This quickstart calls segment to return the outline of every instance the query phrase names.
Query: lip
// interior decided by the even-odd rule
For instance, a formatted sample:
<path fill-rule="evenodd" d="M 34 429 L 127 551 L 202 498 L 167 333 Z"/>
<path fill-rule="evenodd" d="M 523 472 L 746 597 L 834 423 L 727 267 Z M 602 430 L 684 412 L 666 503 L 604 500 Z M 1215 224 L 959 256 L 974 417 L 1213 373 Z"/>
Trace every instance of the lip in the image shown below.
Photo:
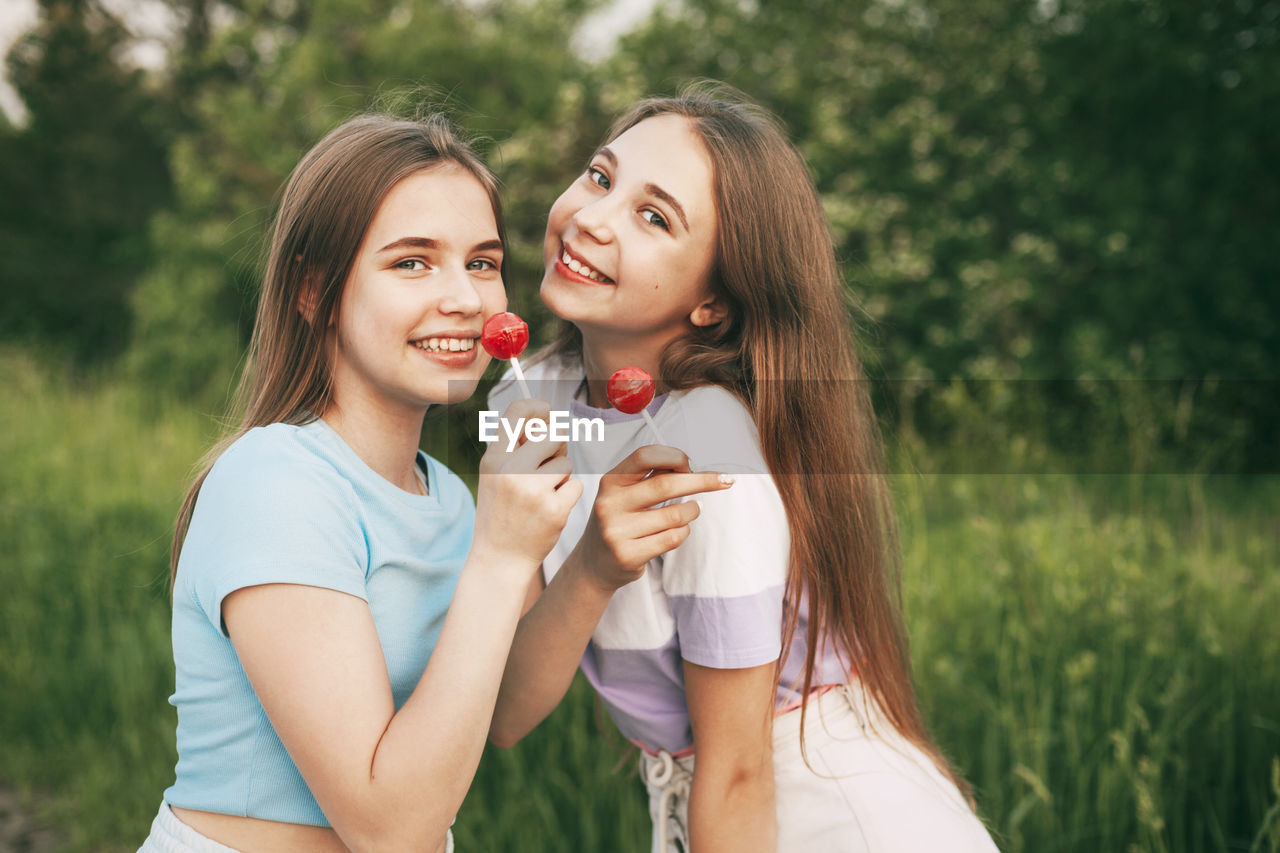
<path fill-rule="evenodd" d="M 421 349 L 411 344 L 411 348 L 424 357 L 434 362 L 449 368 L 464 368 L 474 364 L 482 347 L 476 346 L 467 351 L 449 352 L 433 352 Z M 438 335 L 432 337 L 449 337 L 444 335 Z"/>
<path fill-rule="evenodd" d="M 454 330 L 445 330 L 435 331 L 417 336 L 411 340 L 425 340 L 431 338 L 447 338 L 470 339 L 478 339 L 481 335 L 480 330 L 468 329 L 456 329 Z"/>
<path fill-rule="evenodd" d="M 564 263 L 563 256 L 566 252 L 573 258 L 597 271 L 604 275 L 596 266 L 588 261 L 573 249 L 569 244 L 562 242 L 560 249 L 555 256 L 554 267 L 557 273 L 570 281 L 595 286 L 616 286 L 616 281 L 612 280 L 605 282 L 595 280 L 575 272 Z"/>

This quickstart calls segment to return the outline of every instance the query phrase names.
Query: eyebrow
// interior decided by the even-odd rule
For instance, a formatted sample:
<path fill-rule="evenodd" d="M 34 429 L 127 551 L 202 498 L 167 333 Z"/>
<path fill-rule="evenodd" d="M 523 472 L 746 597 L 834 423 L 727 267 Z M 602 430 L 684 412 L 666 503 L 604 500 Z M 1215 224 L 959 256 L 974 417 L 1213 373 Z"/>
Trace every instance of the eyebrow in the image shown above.
<path fill-rule="evenodd" d="M 437 250 L 442 247 L 439 241 L 430 238 L 420 237 L 403 237 L 384 246 L 377 251 L 380 253 L 407 248 L 415 248 L 429 250 Z M 471 248 L 471 252 L 478 252 L 498 250 L 503 250 L 503 243 L 497 239 L 482 242 Z"/>
<path fill-rule="evenodd" d="M 646 183 L 645 188 L 646 192 L 662 200 L 674 209 L 683 224 L 685 229 L 689 230 L 688 222 L 682 206 L 673 196 L 655 184 L 651 183 Z"/>
<path fill-rule="evenodd" d="M 689 230 L 689 224 L 683 207 L 675 197 L 654 183 L 646 183 L 644 187 L 645 192 L 658 198 L 673 208 L 686 230 Z M 597 150 L 597 155 L 607 159 L 616 169 L 619 159 L 613 151 L 606 146 Z"/>

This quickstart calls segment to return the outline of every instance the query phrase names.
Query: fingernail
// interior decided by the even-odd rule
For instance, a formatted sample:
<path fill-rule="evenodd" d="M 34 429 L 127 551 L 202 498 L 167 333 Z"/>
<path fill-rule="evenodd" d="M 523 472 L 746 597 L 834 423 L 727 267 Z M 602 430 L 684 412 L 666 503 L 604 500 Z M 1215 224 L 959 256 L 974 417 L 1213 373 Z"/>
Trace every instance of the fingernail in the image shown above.
<path fill-rule="evenodd" d="M 721 484 L 726 486 L 731 485 L 736 481 L 733 476 L 726 474 L 720 474 L 718 479 Z"/>

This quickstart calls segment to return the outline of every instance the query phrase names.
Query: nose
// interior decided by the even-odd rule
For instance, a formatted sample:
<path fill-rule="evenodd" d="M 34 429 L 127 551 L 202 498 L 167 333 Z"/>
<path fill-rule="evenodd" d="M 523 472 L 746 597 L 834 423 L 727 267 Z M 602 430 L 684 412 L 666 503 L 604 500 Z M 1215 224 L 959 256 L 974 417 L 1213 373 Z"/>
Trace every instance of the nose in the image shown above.
<path fill-rule="evenodd" d="M 445 314 L 454 314 L 468 317 L 480 314 L 484 303 L 474 281 L 466 268 L 460 268 L 450 273 L 440 284 L 443 288 L 438 309 Z"/>
<path fill-rule="evenodd" d="M 609 243 L 613 238 L 612 228 L 610 224 L 613 211 L 610 196 L 605 196 L 586 204 L 577 210 L 572 217 L 572 221 L 581 233 L 599 243 Z"/>

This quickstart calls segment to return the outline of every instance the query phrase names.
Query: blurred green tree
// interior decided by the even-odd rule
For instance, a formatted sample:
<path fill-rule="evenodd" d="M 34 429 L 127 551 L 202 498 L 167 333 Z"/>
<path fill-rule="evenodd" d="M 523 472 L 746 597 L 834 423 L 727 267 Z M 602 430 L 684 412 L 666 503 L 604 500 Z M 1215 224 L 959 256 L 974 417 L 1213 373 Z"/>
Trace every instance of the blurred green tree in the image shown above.
<path fill-rule="evenodd" d="M 1273 422 L 1280 416 L 1280 258 L 1272 247 L 1280 217 L 1280 148 L 1279 3 L 1248 0 L 1205 7 L 1158 0 L 819 0 L 802 4 L 693 0 L 663 9 L 647 26 L 627 37 L 606 70 L 605 101 L 613 106 L 698 76 L 728 81 L 781 115 L 811 166 L 845 269 L 851 297 L 870 318 L 867 355 L 877 376 L 914 379 L 1074 380 L 1055 383 L 1020 383 L 1016 397 L 1048 395 L 1058 437 L 1079 439 L 1087 387 L 1075 380 L 1171 380 L 1109 388 L 1108 394 L 1144 400 L 1146 415 L 1162 422 L 1155 438 L 1173 446 L 1197 433 L 1216 436 L 1217 447 L 1190 442 L 1184 453 L 1235 470 L 1277 470 Z M 1188 400 L 1190 415 L 1174 426 L 1174 412 Z M 1234 380 L 1227 395 L 1216 380 Z"/>
<path fill-rule="evenodd" d="M 127 297 L 138 276 L 152 261 L 146 226 L 153 213 L 170 202 L 172 186 L 167 167 L 165 127 L 157 95 L 139 71 L 131 69 L 120 58 L 129 33 L 95 0 L 40 0 L 40 24 L 12 48 L 6 60 L 10 77 L 29 114 L 25 127 L 0 127 L 0 253 L 5 259 L 0 287 L 0 336 L 50 342 L 84 362 L 118 353 L 129 340 L 132 319 Z"/>

